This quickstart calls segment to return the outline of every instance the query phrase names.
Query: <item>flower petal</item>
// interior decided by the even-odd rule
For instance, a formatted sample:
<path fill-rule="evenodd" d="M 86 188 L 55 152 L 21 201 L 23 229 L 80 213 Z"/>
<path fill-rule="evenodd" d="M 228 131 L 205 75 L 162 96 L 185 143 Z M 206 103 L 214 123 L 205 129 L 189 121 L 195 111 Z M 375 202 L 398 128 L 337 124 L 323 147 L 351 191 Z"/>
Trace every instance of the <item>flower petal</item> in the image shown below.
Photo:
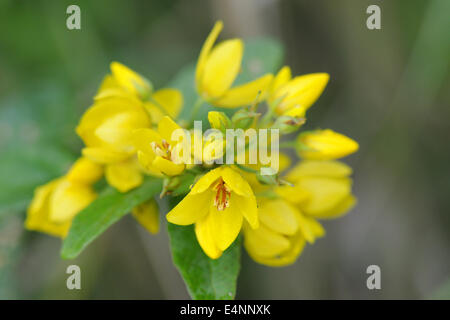
<path fill-rule="evenodd" d="M 212 259 L 217 259 L 222 255 L 223 251 L 218 248 L 215 243 L 213 235 L 213 231 L 211 221 L 211 216 L 207 215 L 195 224 L 195 233 L 198 241 L 205 254 Z"/>
<path fill-rule="evenodd" d="M 273 78 L 273 74 L 267 74 L 257 79 L 239 86 L 237 86 L 226 91 L 224 95 L 218 99 L 212 101 L 212 104 L 222 107 L 230 108 L 234 108 L 242 106 L 250 105 L 253 103 L 258 103 L 264 100 L 266 96 L 267 91 L 271 83 Z"/>
<path fill-rule="evenodd" d="M 331 210 L 338 205 L 351 194 L 351 180 L 347 178 L 335 178 L 313 177 L 305 177 L 296 182 L 298 185 L 306 190 L 310 193 L 310 198 L 301 206 L 303 213 L 313 216 L 321 216 L 323 213 Z"/>
<path fill-rule="evenodd" d="M 175 130 L 182 129 L 180 126 L 169 117 L 168 116 L 164 116 L 158 124 L 158 131 L 162 138 L 164 139 L 172 145 L 174 145 L 179 141 L 172 140 L 172 135 Z"/>
<path fill-rule="evenodd" d="M 313 218 L 309 217 L 306 216 L 300 213 L 297 216 L 297 217 L 301 232 L 303 235 L 306 241 L 310 243 L 314 243 L 316 238 L 317 238 L 321 237 L 325 235 L 325 231 L 321 224 Z"/>
<path fill-rule="evenodd" d="M 338 204 L 329 210 L 327 211 L 322 211 L 315 214 L 315 217 L 321 219 L 330 219 L 339 217 L 345 214 L 349 211 L 356 205 L 357 201 L 357 199 L 351 194 L 346 197 Z"/>
<path fill-rule="evenodd" d="M 311 160 L 309 161 L 302 161 L 297 165 L 287 174 L 286 179 L 294 182 L 305 176 L 332 177 L 337 178 L 342 177 L 346 177 L 351 175 L 352 171 L 351 167 L 341 162 L 335 161 L 315 161 Z"/>
<path fill-rule="evenodd" d="M 181 174 L 184 170 L 186 165 L 182 164 L 177 164 L 171 161 L 166 159 L 159 156 L 156 156 L 152 163 L 152 166 L 164 174 L 169 176 L 173 176 Z"/>
<path fill-rule="evenodd" d="M 196 80 L 197 90 L 201 91 L 201 82 L 203 75 L 204 69 L 208 58 L 212 48 L 219 34 L 223 28 L 223 21 L 217 21 L 214 26 L 212 30 L 204 43 L 200 53 L 196 68 Z"/>
<path fill-rule="evenodd" d="M 64 223 L 70 221 L 78 213 L 92 202 L 98 196 L 91 187 L 81 184 L 71 182 L 68 180 L 64 179 L 57 185 L 50 196 L 49 203 L 49 220 L 56 223 Z"/>
<path fill-rule="evenodd" d="M 221 175 L 225 183 L 229 186 L 231 190 L 239 195 L 247 197 L 254 195 L 252 190 L 250 186 L 246 180 L 235 170 L 230 167 L 226 166 L 224 166 Z"/>
<path fill-rule="evenodd" d="M 325 88 L 330 76 L 325 73 L 314 73 L 312 74 L 308 74 L 296 77 L 283 86 L 278 90 L 277 90 L 275 99 L 282 98 L 282 102 L 277 109 L 277 113 L 282 113 L 293 107 L 298 105 L 301 106 L 307 110 L 319 97 Z"/>
<path fill-rule="evenodd" d="M 258 229 L 252 229 L 248 227 L 244 227 L 244 245 L 250 256 L 254 259 L 257 257 L 271 258 L 289 249 L 290 243 L 288 239 L 282 235 L 271 230 L 267 228 L 262 224 Z"/>
<path fill-rule="evenodd" d="M 33 199 L 27 210 L 27 217 L 25 221 L 25 229 L 43 232 L 55 236 L 64 238 L 70 227 L 71 221 L 63 223 L 56 223 L 49 220 L 49 198 L 55 187 L 57 185 L 61 182 L 61 179 L 56 179 L 44 185 L 36 188 Z"/>
<path fill-rule="evenodd" d="M 232 193 L 230 198 L 230 202 L 229 206 L 222 211 L 217 210 L 216 206 L 212 205 L 210 207 L 209 215 L 211 216 L 210 221 L 212 229 L 214 239 L 217 246 L 220 250 L 224 251 L 231 245 L 238 235 L 240 231 L 242 226 L 243 218 L 242 214 L 240 210 L 236 204 L 236 199 Z"/>
<path fill-rule="evenodd" d="M 153 123 L 157 123 L 166 115 L 175 118 L 180 114 L 181 108 L 183 104 L 183 97 L 180 91 L 175 89 L 167 88 L 159 90 L 152 95 L 151 100 L 154 100 L 145 104 L 146 109 L 150 113 L 151 117 Z"/>
<path fill-rule="evenodd" d="M 103 167 L 97 163 L 92 161 L 85 157 L 81 157 L 74 163 L 69 171 L 66 176 L 67 179 L 71 181 L 86 184 L 93 184 L 101 178 L 103 174 Z"/>
<path fill-rule="evenodd" d="M 166 216 L 167 220 L 171 223 L 179 225 L 189 225 L 194 223 L 198 221 L 206 215 L 209 211 L 211 204 L 212 200 L 212 196 L 208 191 L 203 193 L 195 194 L 190 193 L 183 198 Z"/>
<path fill-rule="evenodd" d="M 122 87 L 131 92 L 139 96 L 143 97 L 151 92 L 152 87 L 149 81 L 140 75 L 124 65 L 120 63 L 116 62 L 112 62 L 110 66 L 111 71 L 115 79 Z"/>
<path fill-rule="evenodd" d="M 241 64 L 243 52 L 243 42 L 239 39 L 233 39 L 231 40 L 227 40 L 217 45 L 212 51 L 206 61 L 200 87 L 205 99 L 217 98 L 223 95 L 231 86 L 238 74 Z"/>
<path fill-rule="evenodd" d="M 113 151 L 105 148 L 88 148 L 82 148 L 82 155 L 96 163 L 105 164 L 120 162 L 125 160 L 131 156 L 131 153 Z"/>
<path fill-rule="evenodd" d="M 211 170 L 201 177 L 195 184 L 191 190 L 192 195 L 193 194 L 200 193 L 206 191 L 221 175 L 223 171 L 224 167 L 218 167 L 218 168 Z"/>
<path fill-rule="evenodd" d="M 278 233 L 285 235 L 292 235 L 296 233 L 299 227 L 298 221 L 296 216 L 299 214 L 298 210 L 294 207 L 290 205 L 285 201 L 280 199 L 276 199 L 274 200 L 269 200 L 261 201 L 261 204 L 258 210 L 259 214 L 259 218 L 262 224 L 263 224 L 268 228 Z"/>
<path fill-rule="evenodd" d="M 259 227 L 258 213 L 258 209 L 255 196 L 253 195 L 247 197 L 241 196 L 237 194 L 233 194 L 234 199 L 233 203 L 238 207 L 240 211 L 243 216 L 247 221 L 251 227 L 255 229 Z"/>
<path fill-rule="evenodd" d="M 126 192 L 142 184 L 143 180 L 143 177 L 136 162 L 131 160 L 123 162 L 120 163 L 107 165 L 105 171 L 105 176 L 108 183 L 109 184 L 114 187 L 121 192 Z"/>
<path fill-rule="evenodd" d="M 133 208 L 132 213 L 133 217 L 146 229 L 151 233 L 154 234 L 158 233 L 159 229 L 159 211 L 157 203 L 154 199 L 151 199 Z"/>
<path fill-rule="evenodd" d="M 280 88 L 287 83 L 291 78 L 291 70 L 289 66 L 283 66 L 285 67 L 281 68 L 274 78 L 270 91 L 270 95 L 272 95 Z"/>

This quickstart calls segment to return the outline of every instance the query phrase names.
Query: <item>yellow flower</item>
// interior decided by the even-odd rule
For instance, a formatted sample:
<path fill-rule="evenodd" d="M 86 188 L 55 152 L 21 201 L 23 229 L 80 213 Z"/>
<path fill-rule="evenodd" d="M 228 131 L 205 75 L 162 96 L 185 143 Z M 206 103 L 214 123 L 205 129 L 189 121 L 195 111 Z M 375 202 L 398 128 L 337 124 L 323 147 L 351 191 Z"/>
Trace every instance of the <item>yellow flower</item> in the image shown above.
<path fill-rule="evenodd" d="M 133 139 L 137 152 L 139 163 L 147 170 L 170 176 L 178 175 L 185 169 L 185 165 L 182 160 L 177 151 L 177 145 L 182 143 L 182 139 L 177 141 L 173 139 L 172 135 L 174 131 L 181 128 L 170 117 L 166 116 L 158 123 L 158 131 L 146 128 L 135 130 L 133 135 Z"/>
<path fill-rule="evenodd" d="M 85 158 L 80 158 L 75 163 L 67 174 L 44 185 L 39 187 L 35 190 L 34 197 L 28 209 L 25 224 L 26 229 L 44 232 L 56 236 L 64 238 L 70 228 L 71 222 L 75 215 L 92 202 L 97 196 L 96 192 L 92 189 L 92 184 L 101 178 L 102 174 L 102 167 Z"/>
<path fill-rule="evenodd" d="M 132 210 L 132 214 L 135 219 L 148 231 L 153 234 L 158 233 L 159 229 L 159 211 L 157 203 L 153 198 L 147 201 L 136 207 Z"/>
<path fill-rule="evenodd" d="M 130 96 L 116 97 L 111 97 L 113 96 L 96 101 L 85 113 L 82 117 L 76 131 L 86 145 L 82 150 L 82 154 L 93 161 L 101 164 L 105 164 L 105 174 L 107 182 L 120 191 L 125 192 L 141 184 L 143 180 L 142 171 L 137 164 L 136 159 L 136 150 L 132 142 L 132 133 L 137 129 L 150 127 L 151 123 L 148 115 L 140 101 Z"/>
<path fill-rule="evenodd" d="M 278 188 L 277 193 L 284 198 L 295 202 L 300 210 L 305 214 L 312 217 L 322 219 L 339 217 L 349 211 L 356 204 L 356 199 L 351 192 L 352 180 L 349 176 L 352 174 L 352 169 L 343 163 L 336 161 L 303 161 L 292 169 L 286 176 L 287 181 L 294 183 L 294 187 L 284 186 Z"/>
<path fill-rule="evenodd" d="M 325 232 L 322 226 L 314 219 L 303 215 L 300 210 L 288 202 L 282 199 L 267 199 L 261 198 L 259 202 L 258 214 L 260 222 L 259 228 L 255 229 L 250 228 L 244 224 L 244 245 L 248 253 L 256 262 L 270 266 L 284 266 L 293 263 L 301 253 L 304 247 L 306 242 L 314 243 L 315 239 L 324 235 Z"/>
<path fill-rule="evenodd" d="M 186 197 L 174 208 L 167 215 L 167 220 L 171 223 L 179 225 L 186 225 L 195 224 L 195 232 L 199 243 L 203 250 L 210 258 L 215 259 L 219 258 L 226 249 L 231 245 L 238 235 L 241 229 L 244 217 L 252 228 L 257 228 L 259 224 L 257 213 L 256 199 L 250 186 L 237 171 L 227 166 L 222 166 L 210 171 L 201 178 L 197 182 Z"/>
<path fill-rule="evenodd" d="M 329 75 L 325 73 L 316 73 L 299 76 L 292 78 L 290 68 L 285 66 L 278 72 L 273 81 L 268 98 L 269 104 L 276 104 L 275 110 L 277 114 L 295 117 L 303 117 L 306 111 L 319 97 L 323 91 L 329 79 Z"/>
<path fill-rule="evenodd" d="M 110 97 L 95 102 L 93 106 L 88 109 L 82 117 L 76 131 L 83 141 L 86 146 L 83 150 L 83 155 L 99 163 L 113 163 L 120 162 L 129 158 L 136 152 L 132 143 L 132 133 L 135 129 L 151 127 L 150 119 L 142 105 L 138 100 L 128 97 Z"/>
<path fill-rule="evenodd" d="M 201 50 L 196 69 L 196 85 L 200 96 L 205 100 L 216 106 L 233 108 L 250 104 L 257 101 L 262 101 L 265 97 L 265 93 L 273 79 L 273 75 L 267 74 L 251 82 L 231 88 L 231 87 L 239 72 L 241 67 L 244 46 L 241 39 L 232 39 L 224 41 L 214 47 L 214 43 L 223 27 L 223 23 L 218 21 L 207 38 Z"/>
<path fill-rule="evenodd" d="M 319 130 L 302 133 L 298 136 L 297 141 L 299 144 L 298 155 L 304 159 L 317 160 L 329 160 L 341 158 L 357 151 L 359 147 L 358 143 L 352 139 L 328 129 L 324 130 Z"/>
<path fill-rule="evenodd" d="M 164 115 L 168 115 L 174 118 L 176 118 L 180 112 L 183 104 L 183 97 L 180 91 L 170 88 L 164 88 L 154 92 L 151 83 L 142 76 L 125 66 L 117 62 L 112 62 L 110 67 L 111 71 L 111 75 L 106 76 L 95 98 L 97 100 L 114 97 L 131 97 L 136 98 L 142 102 L 144 107 L 149 114 L 153 123 L 158 123 Z"/>
<path fill-rule="evenodd" d="M 257 199 L 259 204 L 258 212 L 260 227 L 252 230 L 244 225 L 244 244 L 249 254 L 256 262 L 271 266 L 283 266 L 293 263 L 301 253 L 306 242 L 314 243 L 315 239 L 324 235 L 325 231 L 316 219 L 334 218 L 342 215 L 350 210 L 354 206 L 356 199 L 351 193 L 351 168 L 342 163 L 335 161 L 304 161 L 292 169 L 284 178 L 293 184 L 271 187 L 266 185 L 262 187 L 257 181 L 253 180 L 251 184 L 254 190 L 259 190 Z M 272 190 L 272 195 L 267 191 Z"/>

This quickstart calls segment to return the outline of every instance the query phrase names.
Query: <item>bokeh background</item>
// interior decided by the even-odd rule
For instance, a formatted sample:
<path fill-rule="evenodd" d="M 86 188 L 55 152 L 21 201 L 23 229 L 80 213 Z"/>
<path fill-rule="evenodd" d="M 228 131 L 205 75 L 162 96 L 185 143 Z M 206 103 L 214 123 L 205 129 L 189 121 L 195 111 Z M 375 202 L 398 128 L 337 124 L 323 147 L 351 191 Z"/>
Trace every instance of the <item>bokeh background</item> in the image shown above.
<path fill-rule="evenodd" d="M 165 299 L 188 298 L 185 286 L 172 263 L 165 228 L 155 237 L 148 234 L 129 217 L 123 219 L 99 238 L 75 261 L 60 260 L 60 239 L 22 230 L 25 210 L 35 186 L 64 173 L 81 148 L 81 142 L 74 131 L 78 118 L 91 103 L 94 94 L 111 61 L 121 61 L 151 79 L 157 87 L 166 85 L 183 66 L 196 60 L 200 48 L 215 20 L 224 19 L 225 27 L 222 37 L 272 37 L 283 44 L 285 52 L 284 63 L 291 65 L 295 74 L 314 72 L 329 72 L 331 80 L 323 95 L 309 112 L 308 126 L 330 128 L 354 138 L 360 143 L 360 151 L 345 160 L 354 167 L 354 192 L 359 200 L 357 207 L 343 218 L 326 222 L 327 236 L 306 248 L 296 264 L 283 268 L 270 268 L 255 264 L 244 252 L 238 286 L 237 299 L 412 299 L 450 296 L 450 98 L 449 75 L 450 41 L 450 1 L 446 0 L 340 0 L 260 0 L 44 1 L 0 0 L 0 298 L 59 299 Z M 66 266 L 76 263 L 82 270 L 82 290 L 66 290 Z M 79 4 L 82 13 L 81 30 L 68 31 L 66 27 L 66 7 L 71 4 Z M 366 29 L 366 9 L 371 3 L 381 6 L 382 30 Z M 366 267 L 372 264 L 381 266 L 382 289 L 370 291 L 366 286 Z"/>

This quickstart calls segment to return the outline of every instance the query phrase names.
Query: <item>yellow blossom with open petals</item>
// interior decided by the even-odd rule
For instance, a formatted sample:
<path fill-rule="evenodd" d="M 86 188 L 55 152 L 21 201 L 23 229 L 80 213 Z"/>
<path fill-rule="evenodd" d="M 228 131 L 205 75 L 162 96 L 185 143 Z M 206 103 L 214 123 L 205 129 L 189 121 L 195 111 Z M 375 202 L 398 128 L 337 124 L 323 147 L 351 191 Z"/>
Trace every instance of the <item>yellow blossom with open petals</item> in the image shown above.
<path fill-rule="evenodd" d="M 98 101 L 106 98 L 117 97 L 132 97 L 137 99 L 142 102 L 145 109 L 149 113 L 152 123 L 158 123 L 165 114 L 175 119 L 179 114 L 183 104 L 183 96 L 179 90 L 170 88 L 164 88 L 153 92 L 152 84 L 146 78 L 122 64 L 117 62 L 112 62 L 110 68 L 112 73 L 105 77 L 95 98 Z"/>
<path fill-rule="evenodd" d="M 269 74 L 264 75 L 253 81 L 232 88 L 232 85 L 238 75 L 241 67 L 244 45 L 241 39 L 234 39 L 226 40 L 214 46 L 216 40 L 223 27 L 222 21 L 218 21 L 207 38 L 201 50 L 197 64 L 195 79 L 198 92 L 203 99 L 216 106 L 231 108 L 247 105 L 264 99 L 267 91 L 273 79 L 273 75 Z"/>
<path fill-rule="evenodd" d="M 357 151 L 359 147 L 358 143 L 352 139 L 346 136 L 328 129 L 324 130 L 319 130 L 307 132 L 299 134 L 297 141 L 299 145 L 298 152 L 299 156 L 305 159 L 314 160 L 330 160 L 344 157 Z"/>
<path fill-rule="evenodd" d="M 210 171 L 200 178 L 183 200 L 167 214 L 167 220 L 172 223 L 179 225 L 186 225 L 195 224 L 195 231 L 197 239 L 204 252 L 211 258 L 215 259 L 219 258 L 226 249 L 231 245 L 238 235 L 241 229 L 244 219 L 247 221 L 251 228 L 257 228 L 259 225 L 256 200 L 251 187 L 237 171 L 227 166 L 222 166 Z"/>
<path fill-rule="evenodd" d="M 296 117 L 303 117 L 306 111 L 320 96 L 329 80 L 329 75 L 325 73 L 315 73 L 303 75 L 292 78 L 290 67 L 284 66 L 275 77 L 271 87 L 268 99 L 269 104 L 276 104 L 275 109 L 277 114 Z"/>
<path fill-rule="evenodd" d="M 299 209 L 305 214 L 311 217 L 322 219 L 335 218 L 341 216 L 350 210 L 355 205 L 356 199 L 351 192 L 352 182 L 351 175 L 352 169 L 344 163 L 336 161 L 316 161 L 311 160 L 303 161 L 297 165 L 286 175 L 286 179 L 294 184 L 294 187 L 286 186 L 277 189 L 277 193 L 285 199 L 295 200 Z M 293 194 L 298 195 L 293 198 Z"/>
<path fill-rule="evenodd" d="M 158 131 L 146 128 L 135 130 L 133 134 L 133 143 L 137 150 L 137 154 L 139 162 L 146 170 L 154 171 L 169 176 L 173 176 L 178 175 L 184 171 L 186 165 L 181 161 L 183 160 L 179 155 L 176 148 L 179 143 L 181 144 L 183 137 L 181 136 L 180 140 L 175 140 L 173 135 L 174 131 L 182 128 L 166 115 L 158 124 Z"/>
<path fill-rule="evenodd" d="M 27 217 L 25 223 L 25 227 L 30 230 L 40 231 L 55 236 L 64 238 L 70 228 L 71 222 L 75 215 L 87 206 L 98 196 L 91 185 L 101 178 L 102 174 L 102 167 L 85 158 L 80 158 L 75 163 L 70 170 L 65 176 L 55 179 L 44 185 L 36 188 L 33 199 L 27 211 Z"/>
<path fill-rule="evenodd" d="M 254 229 L 244 226 L 244 245 L 248 253 L 256 262 L 270 266 L 285 266 L 294 262 L 302 252 L 306 242 L 314 243 L 315 239 L 325 234 L 323 227 L 314 219 L 304 215 L 298 208 L 283 199 L 259 199 L 258 213 L 260 221 L 260 228 Z"/>

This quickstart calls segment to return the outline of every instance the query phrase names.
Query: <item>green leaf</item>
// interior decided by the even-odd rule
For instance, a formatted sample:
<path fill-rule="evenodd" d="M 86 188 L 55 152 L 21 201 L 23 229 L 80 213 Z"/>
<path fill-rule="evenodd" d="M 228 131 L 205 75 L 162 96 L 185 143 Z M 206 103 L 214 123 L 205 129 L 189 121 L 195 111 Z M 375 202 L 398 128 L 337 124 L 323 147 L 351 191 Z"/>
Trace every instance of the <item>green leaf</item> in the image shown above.
<path fill-rule="evenodd" d="M 177 226 L 168 222 L 168 229 L 173 259 L 175 265 L 181 274 L 186 284 L 189 293 L 193 299 L 216 299 L 221 300 L 234 299 L 236 291 L 236 284 L 240 268 L 240 252 L 241 244 L 239 238 L 227 249 L 219 259 L 214 260 L 207 257 L 202 250 L 198 243 L 195 235 L 193 226 Z"/>
<path fill-rule="evenodd" d="M 146 179 L 143 184 L 139 187 L 126 193 L 121 193 L 114 189 L 109 187 L 92 203 L 78 214 L 74 219 L 68 235 L 64 240 L 61 252 L 62 259 L 72 259 L 76 257 L 94 240 L 108 228 L 129 212 L 136 206 L 156 195 L 161 191 L 162 183 L 160 179 Z"/>

